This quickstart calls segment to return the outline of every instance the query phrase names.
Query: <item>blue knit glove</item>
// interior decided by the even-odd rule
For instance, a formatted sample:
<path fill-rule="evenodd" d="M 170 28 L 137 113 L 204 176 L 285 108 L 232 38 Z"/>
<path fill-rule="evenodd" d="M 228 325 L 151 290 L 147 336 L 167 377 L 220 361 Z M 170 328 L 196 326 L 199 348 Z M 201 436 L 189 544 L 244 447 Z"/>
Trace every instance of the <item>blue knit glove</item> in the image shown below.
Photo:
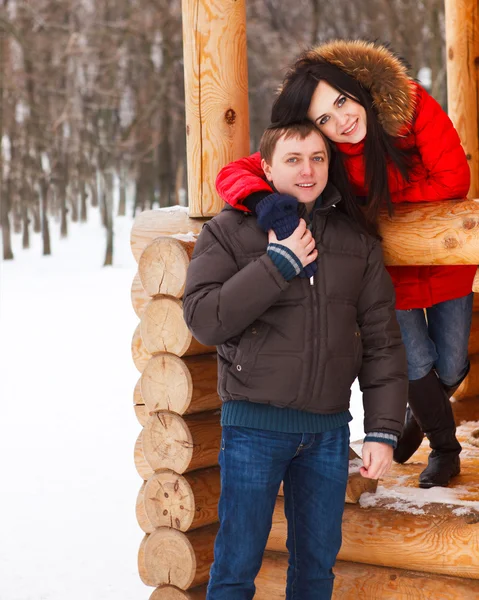
<path fill-rule="evenodd" d="M 284 239 L 290 236 L 299 225 L 298 208 L 299 204 L 296 198 L 287 194 L 272 193 L 259 202 L 256 206 L 256 212 L 258 224 L 266 233 L 272 228 L 278 240 Z M 317 272 L 317 265 L 315 261 L 302 269 L 300 277 L 310 278 Z"/>
<path fill-rule="evenodd" d="M 292 234 L 299 224 L 298 207 L 298 202 L 296 198 L 287 194 L 272 193 L 258 203 L 256 207 L 256 212 L 258 224 L 266 233 L 271 229 L 273 229 L 279 241 L 288 237 Z"/>

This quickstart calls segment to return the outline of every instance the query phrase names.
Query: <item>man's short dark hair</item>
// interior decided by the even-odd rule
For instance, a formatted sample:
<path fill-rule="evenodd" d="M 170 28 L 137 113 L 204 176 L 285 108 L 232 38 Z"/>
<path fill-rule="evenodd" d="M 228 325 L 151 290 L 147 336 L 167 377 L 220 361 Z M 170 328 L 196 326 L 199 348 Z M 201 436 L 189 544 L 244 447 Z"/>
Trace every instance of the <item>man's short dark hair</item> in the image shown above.
<path fill-rule="evenodd" d="M 296 137 L 302 140 L 309 136 L 313 132 L 318 133 L 324 140 L 329 161 L 331 157 L 331 153 L 329 140 L 324 135 L 311 121 L 307 120 L 302 122 L 294 123 L 284 126 L 273 125 L 267 128 L 264 132 L 261 139 L 259 148 L 261 156 L 268 164 L 271 164 L 272 159 L 277 143 L 280 138 L 288 139 Z"/>

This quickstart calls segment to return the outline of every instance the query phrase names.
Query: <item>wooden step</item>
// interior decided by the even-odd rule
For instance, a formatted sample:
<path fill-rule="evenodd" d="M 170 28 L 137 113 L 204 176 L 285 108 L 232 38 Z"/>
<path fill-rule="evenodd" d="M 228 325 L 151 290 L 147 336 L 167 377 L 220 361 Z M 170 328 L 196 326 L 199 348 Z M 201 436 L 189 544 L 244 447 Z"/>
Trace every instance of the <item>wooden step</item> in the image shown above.
<path fill-rule="evenodd" d="M 433 575 L 406 570 L 387 568 L 348 562 L 338 561 L 334 569 L 336 577 L 334 587 L 333 600 L 475 600 L 479 597 L 479 581 L 454 577 Z M 257 591 L 255 595 L 255 600 L 284 600 L 285 596 L 286 574 L 288 558 L 286 554 L 267 552 L 264 558 L 262 568 L 256 580 Z"/>
<path fill-rule="evenodd" d="M 433 575 L 406 570 L 388 568 L 338 561 L 334 569 L 336 578 L 334 585 L 333 600 L 477 600 L 479 596 L 479 581 L 441 575 Z M 265 552 L 262 567 L 255 582 L 256 586 L 255 600 L 285 600 L 286 573 L 288 564 L 288 554 L 281 553 Z M 183 591 L 173 586 L 167 585 L 156 588 L 149 600 L 206 600 L 206 586 Z"/>
<path fill-rule="evenodd" d="M 346 561 L 470 578 L 479 580 L 479 449 L 468 441 L 473 430 L 477 429 L 478 424 L 473 422 L 461 425 L 458 429 L 458 436 L 463 446 L 461 475 L 455 479 L 450 488 L 419 489 L 417 485 L 418 475 L 425 467 L 429 451 L 425 442 L 407 465 L 394 465 L 389 476 L 380 482 L 376 494 L 362 494 L 359 505 L 345 505 L 343 528 L 343 542 L 339 558 Z M 278 498 L 272 530 L 268 543 L 268 550 L 285 551 L 286 527 L 282 499 Z"/>

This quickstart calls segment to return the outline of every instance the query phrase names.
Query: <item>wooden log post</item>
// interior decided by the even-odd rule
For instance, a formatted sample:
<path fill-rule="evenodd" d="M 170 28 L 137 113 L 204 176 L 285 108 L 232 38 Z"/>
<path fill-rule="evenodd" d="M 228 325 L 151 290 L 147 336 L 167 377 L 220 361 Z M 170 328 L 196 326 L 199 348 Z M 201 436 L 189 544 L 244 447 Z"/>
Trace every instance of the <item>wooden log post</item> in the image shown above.
<path fill-rule="evenodd" d="M 219 408 L 221 404 L 217 391 L 217 361 L 216 354 L 210 354 L 180 358 L 173 354 L 162 353 L 151 358 L 146 365 L 141 377 L 141 395 L 148 411 L 170 410 L 181 415 L 211 410 Z"/>
<path fill-rule="evenodd" d="M 181 300 L 168 296 L 157 296 L 151 300 L 145 308 L 140 321 L 140 329 L 141 337 L 145 350 L 151 354 L 168 352 L 181 357 L 208 353 L 217 351 L 215 346 L 203 346 L 193 337 L 186 324 L 183 317 L 183 305 Z"/>
<path fill-rule="evenodd" d="M 216 215 L 222 208 L 223 202 L 217 195 L 214 184 L 219 169 L 231 161 L 249 154 L 249 124 L 248 103 L 245 0 L 222 2 L 215 0 L 182 0 L 185 79 L 185 101 L 188 167 L 188 193 L 189 215 L 195 217 Z"/>
<path fill-rule="evenodd" d="M 468 159 L 471 173 L 471 184 L 469 192 L 470 197 L 479 197 L 479 139 L 478 132 L 479 120 L 478 91 L 479 33 L 477 26 L 479 19 L 479 7 L 476 1 L 470 0 L 445 0 L 446 44 L 447 68 L 448 112 L 459 134 Z"/>

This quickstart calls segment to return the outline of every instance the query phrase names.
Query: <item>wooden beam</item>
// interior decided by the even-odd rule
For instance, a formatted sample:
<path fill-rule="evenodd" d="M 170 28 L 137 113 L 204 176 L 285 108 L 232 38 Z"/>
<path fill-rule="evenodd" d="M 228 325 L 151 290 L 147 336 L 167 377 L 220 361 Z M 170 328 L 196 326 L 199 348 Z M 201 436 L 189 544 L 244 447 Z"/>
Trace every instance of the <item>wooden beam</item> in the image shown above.
<path fill-rule="evenodd" d="M 479 264 L 479 200 L 448 201 L 415 203 L 403 203 L 395 205 L 393 218 L 383 213 L 380 220 L 380 231 L 383 238 L 383 247 L 385 263 L 390 266 Z"/>
<path fill-rule="evenodd" d="M 338 558 L 345 561 L 397 568 L 405 568 L 419 571 L 479 579 L 479 525 L 477 512 L 473 508 L 456 514 L 445 504 L 432 504 L 424 507 L 421 514 L 395 511 L 382 506 L 371 508 L 362 508 L 357 504 L 346 504 L 342 526 L 343 540 Z M 275 508 L 272 528 L 267 545 L 267 550 L 283 552 L 286 550 L 286 539 L 287 529 L 282 499 L 278 498 Z"/>
<path fill-rule="evenodd" d="M 334 570 L 336 576 L 332 600 L 396 600 L 401 598 L 422 599 L 474 600 L 479 597 L 479 581 L 454 577 L 433 575 L 405 570 L 380 567 L 337 561 Z M 260 572 L 256 580 L 257 591 L 255 595 L 255 600 L 281 600 L 285 598 L 286 575 L 288 563 L 288 554 L 266 552 Z"/>
<path fill-rule="evenodd" d="M 479 197 L 479 155 L 478 118 L 478 77 L 479 55 L 479 31 L 477 25 L 479 18 L 479 6 L 476 0 L 445 0 L 446 47 L 447 63 L 448 112 L 459 134 L 468 159 L 471 172 L 471 185 L 469 193 L 471 197 Z"/>
<path fill-rule="evenodd" d="M 189 215 L 193 217 L 213 216 L 221 210 L 223 203 L 215 191 L 215 181 L 218 171 L 229 162 L 249 154 L 249 125 L 248 104 L 245 0 L 182 0 L 185 79 L 185 106 L 186 116 L 188 191 Z"/>

